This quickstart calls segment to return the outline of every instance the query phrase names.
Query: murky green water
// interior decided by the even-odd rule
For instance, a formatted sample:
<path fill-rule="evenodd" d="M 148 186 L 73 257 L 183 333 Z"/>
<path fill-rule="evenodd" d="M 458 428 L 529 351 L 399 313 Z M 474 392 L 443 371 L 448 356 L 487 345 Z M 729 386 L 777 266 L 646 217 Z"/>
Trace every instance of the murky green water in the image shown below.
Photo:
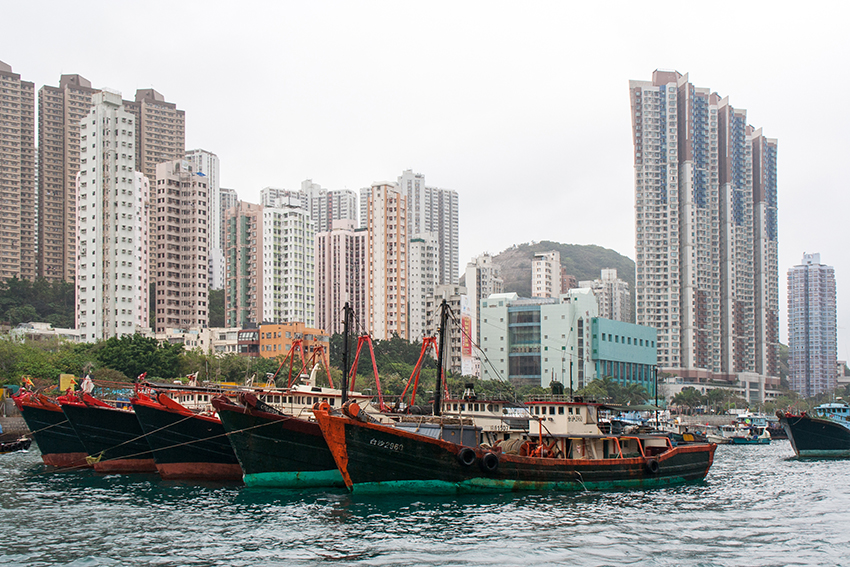
<path fill-rule="evenodd" d="M 523 493 L 453 497 L 404 496 L 371 498 L 350 495 L 342 491 L 276 491 L 235 486 L 162 481 L 157 476 L 103 476 L 92 473 L 51 473 L 41 465 L 38 450 L 0 456 L 0 565 L 48 566 L 206 565 L 263 566 L 331 564 L 350 565 L 664 565 L 722 565 L 727 566 L 850 565 L 850 461 L 797 461 L 787 441 L 776 441 L 769 446 L 720 446 L 706 482 L 658 490 L 584 493 Z"/>

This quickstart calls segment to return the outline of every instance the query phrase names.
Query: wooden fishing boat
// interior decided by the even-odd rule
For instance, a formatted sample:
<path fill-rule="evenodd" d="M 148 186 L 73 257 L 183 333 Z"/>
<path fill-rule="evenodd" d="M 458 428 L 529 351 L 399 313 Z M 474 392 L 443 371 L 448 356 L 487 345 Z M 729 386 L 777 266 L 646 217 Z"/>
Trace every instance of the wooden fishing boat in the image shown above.
<path fill-rule="evenodd" d="M 181 397 L 180 391 L 167 393 L 154 391 L 144 392 L 139 390 L 131 400 L 134 412 L 151 449 L 156 468 L 163 479 L 194 479 L 224 481 L 242 480 L 242 471 L 221 421 L 211 410 L 208 399 L 213 396 L 209 393 L 190 392 L 194 396 L 182 395 L 206 402 L 200 407 L 190 408 L 175 401 L 172 396 Z"/>
<path fill-rule="evenodd" d="M 85 448 L 87 459 L 98 473 L 156 473 L 157 471 L 151 450 L 141 426 L 132 409 L 122 409 L 98 399 L 84 392 L 61 396 L 58 400 L 65 415 Z"/>
<path fill-rule="evenodd" d="M 363 412 L 355 402 L 349 402 L 338 411 L 319 403 L 313 410 L 327 444 L 347 487 L 354 492 L 463 492 L 525 490 L 566 490 L 636 488 L 668 485 L 704 479 L 712 463 L 716 445 L 695 443 L 673 447 L 668 437 L 651 435 L 608 435 L 600 433 L 598 411 L 601 405 L 578 400 L 554 399 L 536 401 L 531 406 L 531 415 L 538 425 L 537 434 L 491 446 L 472 446 L 459 442 L 446 440 L 447 435 L 425 435 L 393 424 L 377 423 Z M 439 371 L 434 406 L 434 418 L 442 417 L 441 394 L 442 371 Z M 448 306 L 443 302 L 440 328 L 445 330 L 448 318 Z M 437 368 L 444 368 L 440 355 Z M 446 340 L 441 332 L 441 346 Z"/>
<path fill-rule="evenodd" d="M 92 468 L 86 460 L 88 453 L 57 402 L 45 395 L 22 389 L 13 399 L 33 437 L 41 453 L 44 464 L 55 467 L 64 468 Z"/>

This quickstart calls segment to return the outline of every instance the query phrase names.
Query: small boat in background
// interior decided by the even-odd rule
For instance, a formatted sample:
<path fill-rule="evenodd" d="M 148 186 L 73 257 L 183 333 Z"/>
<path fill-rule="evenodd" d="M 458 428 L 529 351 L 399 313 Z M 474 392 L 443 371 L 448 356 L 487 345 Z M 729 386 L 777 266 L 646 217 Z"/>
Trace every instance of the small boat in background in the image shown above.
<path fill-rule="evenodd" d="M 0 454 L 3 454 L 28 450 L 31 445 L 31 440 L 26 437 L 22 437 L 16 440 L 5 442 L 0 442 Z"/>

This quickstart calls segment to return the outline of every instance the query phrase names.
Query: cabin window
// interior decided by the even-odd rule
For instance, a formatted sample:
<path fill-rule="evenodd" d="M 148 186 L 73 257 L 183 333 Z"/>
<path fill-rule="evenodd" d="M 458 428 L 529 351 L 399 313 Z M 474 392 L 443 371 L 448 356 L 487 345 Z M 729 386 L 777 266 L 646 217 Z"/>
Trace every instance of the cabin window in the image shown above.
<path fill-rule="evenodd" d="M 458 405 L 459 404 L 455 403 L 453 405 L 453 411 L 457 411 L 458 407 Z"/>
<path fill-rule="evenodd" d="M 563 406 L 559 406 L 558 409 L 558 413 L 559 415 L 563 415 L 564 413 L 564 408 Z"/>
<path fill-rule="evenodd" d="M 555 415 L 555 406 L 551 406 L 549 409 L 549 414 L 551 415 Z"/>
<path fill-rule="evenodd" d="M 333 398 L 329 399 L 329 404 L 330 406 L 334 406 L 335 402 L 335 400 L 336 399 Z"/>
<path fill-rule="evenodd" d="M 460 404 L 459 408 L 461 412 L 465 410 L 465 404 Z"/>
<path fill-rule="evenodd" d="M 479 411 L 479 404 L 475 403 L 474 406 L 474 411 Z"/>
<path fill-rule="evenodd" d="M 573 408 L 571 407 L 569 407 L 568 412 L 571 416 L 573 413 Z"/>

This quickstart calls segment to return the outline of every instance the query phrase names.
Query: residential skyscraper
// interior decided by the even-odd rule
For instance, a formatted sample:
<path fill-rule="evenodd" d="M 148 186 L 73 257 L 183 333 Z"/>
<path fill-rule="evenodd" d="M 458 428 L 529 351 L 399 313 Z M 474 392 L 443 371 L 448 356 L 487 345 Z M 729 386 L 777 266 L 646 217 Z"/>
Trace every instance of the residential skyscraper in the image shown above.
<path fill-rule="evenodd" d="M 561 290 L 561 273 L 560 254 L 557 250 L 544 253 L 538 253 L 534 255 L 532 262 L 532 279 L 531 283 L 532 297 L 559 297 Z"/>
<path fill-rule="evenodd" d="M 76 263 L 76 326 L 83 342 L 87 342 L 149 330 L 148 275 L 148 257 L 149 243 L 147 206 L 150 188 L 147 178 L 135 170 L 135 158 L 132 147 L 135 136 L 135 116 L 123 107 L 121 94 L 104 90 L 94 94 L 94 106 L 79 124 L 80 136 L 81 168 L 77 175 L 76 240 L 74 248 L 80 250 Z"/>
<path fill-rule="evenodd" d="M 409 337 L 412 342 L 421 341 L 424 336 L 433 336 L 435 329 L 427 327 L 427 301 L 429 297 L 433 297 L 438 278 L 439 264 L 438 260 L 439 252 L 436 235 L 432 233 L 414 234 L 409 241 L 408 277 L 409 303 Z"/>
<path fill-rule="evenodd" d="M 36 241 L 35 130 L 35 94 L 33 82 L 21 81 L 20 75 L 13 72 L 11 66 L 0 61 L 0 125 L 0 187 L 0 280 L 15 278 L 33 280 L 36 276 Z"/>
<path fill-rule="evenodd" d="M 631 297 L 628 283 L 618 278 L 616 269 L 602 269 L 600 278 L 593 280 L 579 282 L 579 288 L 591 288 L 597 300 L 599 316 L 607 319 L 624 322 L 631 322 Z"/>
<path fill-rule="evenodd" d="M 209 266 L 208 279 L 209 289 L 222 289 L 224 284 L 223 237 L 223 219 L 221 207 L 220 169 L 219 158 L 215 154 L 202 149 L 186 151 L 186 159 L 191 165 L 195 173 L 204 177 L 207 188 L 207 206 L 208 262 Z"/>
<path fill-rule="evenodd" d="M 164 162 L 185 157 L 185 111 L 177 109 L 176 104 L 165 101 L 164 96 L 153 89 L 137 89 L 134 101 L 124 101 L 125 108 L 136 116 L 137 125 L 136 132 L 136 167 L 154 183 L 157 165 Z"/>
<path fill-rule="evenodd" d="M 77 211 L 76 178 L 81 166 L 80 139 L 80 120 L 87 117 L 92 107 L 92 97 L 98 91 L 92 88 L 90 82 L 79 75 L 61 75 L 59 87 L 44 86 L 39 90 L 38 111 L 38 190 L 37 267 L 38 275 L 52 281 L 69 281 L 75 277 L 76 261 L 76 239 Z M 135 139 L 124 142 L 123 153 L 132 152 L 135 160 Z M 88 139 L 88 150 L 94 149 Z"/>
<path fill-rule="evenodd" d="M 367 286 L 369 297 L 369 308 L 367 328 L 376 339 L 390 339 L 395 334 L 404 339 L 409 340 L 408 303 L 409 294 L 408 283 L 408 254 L 407 201 L 406 196 L 395 183 L 379 182 L 371 186 L 367 203 L 368 254 L 367 259 L 368 265 Z"/>
<path fill-rule="evenodd" d="M 658 366 L 687 378 L 713 377 L 733 381 L 745 372 L 771 378 L 778 375 L 778 281 L 776 195 L 776 142 L 746 123 L 746 111 L 732 107 L 728 99 L 690 83 L 687 76 L 674 71 L 654 71 L 652 81 L 629 81 L 634 145 L 636 233 L 636 322 L 658 330 Z"/>
<path fill-rule="evenodd" d="M 355 221 L 349 219 L 333 220 L 332 231 L 317 233 L 316 238 L 315 266 L 316 280 L 316 321 L 317 327 L 325 330 L 330 334 L 342 333 L 344 324 L 342 310 L 347 301 L 359 320 L 366 320 L 368 311 L 367 274 L 368 270 L 367 258 L 368 232 L 364 229 L 355 227 Z"/>
<path fill-rule="evenodd" d="M 326 232 L 331 230 L 333 221 L 346 219 L 356 222 L 357 218 L 358 201 L 357 194 L 350 190 L 332 190 L 326 189 L 308 179 L 301 183 L 301 193 L 316 227 L 317 232 Z"/>
<path fill-rule="evenodd" d="M 789 351 L 789 377 L 791 388 L 803 396 L 808 397 L 833 390 L 836 386 L 837 343 L 836 288 L 834 268 L 820 263 L 820 254 L 804 254 L 802 263 L 788 270 L 788 329 Z"/>
<path fill-rule="evenodd" d="M 309 212 L 309 204 L 306 196 L 299 191 L 294 191 L 280 188 L 270 187 L 266 187 L 261 190 L 261 205 L 265 207 L 299 207 Z"/>
<path fill-rule="evenodd" d="M 408 205 L 408 236 L 430 232 L 437 237 L 439 255 L 438 260 L 439 267 L 438 284 L 443 285 L 458 284 L 459 256 L 459 206 L 457 191 L 426 186 L 424 175 L 406 169 L 398 179 L 399 188 L 406 193 Z"/>
<path fill-rule="evenodd" d="M 261 220 L 262 224 L 258 231 L 262 248 L 262 269 L 258 286 L 262 295 L 261 310 L 262 318 L 259 322 L 270 323 L 303 322 L 309 327 L 315 327 L 315 274 L 314 270 L 315 234 L 309 213 L 300 207 L 263 207 Z"/>
<path fill-rule="evenodd" d="M 227 327 L 242 327 L 249 323 L 258 324 L 262 322 L 263 307 L 262 281 L 263 251 L 262 240 L 263 206 L 240 201 L 235 206 L 228 209 L 225 218 L 225 261 L 226 265 L 225 300 L 225 319 Z"/>
<path fill-rule="evenodd" d="M 157 270 L 152 276 L 155 286 L 155 332 L 164 332 L 166 328 L 177 328 L 186 329 L 207 327 L 209 320 L 208 293 L 210 236 L 209 231 L 209 177 L 203 175 L 187 160 L 174 160 L 157 165 L 157 178 L 153 201 L 159 229 L 154 247 L 156 256 L 151 264 Z"/>

